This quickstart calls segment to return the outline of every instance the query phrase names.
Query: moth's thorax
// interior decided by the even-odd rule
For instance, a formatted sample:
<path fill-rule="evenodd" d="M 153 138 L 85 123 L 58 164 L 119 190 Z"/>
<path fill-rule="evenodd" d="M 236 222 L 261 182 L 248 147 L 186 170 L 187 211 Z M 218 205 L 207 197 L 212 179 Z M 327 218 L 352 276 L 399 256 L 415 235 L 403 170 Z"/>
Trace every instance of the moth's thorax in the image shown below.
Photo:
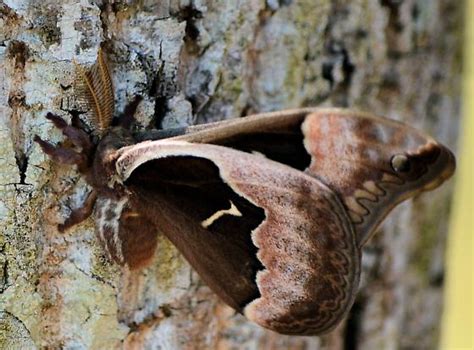
<path fill-rule="evenodd" d="M 115 164 L 117 159 L 119 156 L 119 150 L 124 147 L 135 143 L 134 139 L 129 131 L 119 127 L 115 127 L 110 129 L 101 139 L 98 144 L 94 158 L 92 174 L 92 186 L 96 188 L 100 193 L 100 189 L 109 191 L 114 189 L 120 192 L 120 181 L 117 181 Z"/>

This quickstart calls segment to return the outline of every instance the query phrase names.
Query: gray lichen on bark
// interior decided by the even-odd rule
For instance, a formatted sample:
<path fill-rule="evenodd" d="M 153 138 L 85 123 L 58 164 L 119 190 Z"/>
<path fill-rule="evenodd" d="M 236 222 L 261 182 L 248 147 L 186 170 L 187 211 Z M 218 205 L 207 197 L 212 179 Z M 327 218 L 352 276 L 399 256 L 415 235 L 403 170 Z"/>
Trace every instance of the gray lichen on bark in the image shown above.
<path fill-rule="evenodd" d="M 355 107 L 409 122 L 453 147 L 456 140 L 459 109 L 460 28 L 461 3 L 444 0 L 376 0 L 212 1 L 198 0 L 138 1 L 74 0 L 52 1 L 4 0 L 0 5 L 0 139 L 0 348 L 105 348 L 134 347 L 174 349 L 203 348 L 337 348 L 358 346 L 365 349 L 412 347 L 435 348 L 441 309 L 443 253 L 449 207 L 449 186 L 402 205 L 393 212 L 365 251 L 361 290 L 347 322 L 325 337 L 287 337 L 266 331 L 251 324 L 218 301 L 169 242 L 161 236 L 153 266 L 136 274 L 110 265 L 95 242 L 92 219 L 61 235 L 55 228 L 85 197 L 87 186 L 75 170 L 51 163 L 31 140 L 34 134 L 59 142 L 62 136 L 43 118 L 49 110 L 70 119 L 70 114 L 86 112 L 74 102 L 74 61 L 86 65 L 94 62 L 99 44 L 105 41 L 114 80 L 118 113 L 135 94 L 144 96 L 137 115 L 142 128 L 169 127 L 226 119 L 256 112 L 312 105 L 331 105 Z"/>

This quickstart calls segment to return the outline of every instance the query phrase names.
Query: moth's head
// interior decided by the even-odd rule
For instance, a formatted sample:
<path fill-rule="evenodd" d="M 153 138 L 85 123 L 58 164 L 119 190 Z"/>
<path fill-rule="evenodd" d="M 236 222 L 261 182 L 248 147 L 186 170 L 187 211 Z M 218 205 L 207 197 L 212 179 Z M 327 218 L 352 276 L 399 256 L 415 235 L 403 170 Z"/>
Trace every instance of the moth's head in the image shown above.
<path fill-rule="evenodd" d="M 424 191 L 435 189 L 454 174 L 455 166 L 455 157 L 449 149 L 422 132 L 403 123 L 388 119 L 348 110 L 322 110 L 311 115 L 304 121 L 305 146 L 314 156 L 309 169 L 340 196 L 347 209 L 359 238 L 359 243 L 363 244 L 390 210 L 399 203 Z"/>

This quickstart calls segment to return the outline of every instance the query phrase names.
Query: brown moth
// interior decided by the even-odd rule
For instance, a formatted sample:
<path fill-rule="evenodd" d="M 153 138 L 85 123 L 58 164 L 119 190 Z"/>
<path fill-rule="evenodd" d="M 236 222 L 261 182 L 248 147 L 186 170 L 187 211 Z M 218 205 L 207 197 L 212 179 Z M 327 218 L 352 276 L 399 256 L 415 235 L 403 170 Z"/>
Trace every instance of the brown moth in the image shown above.
<path fill-rule="evenodd" d="M 94 111 L 95 123 L 102 135 L 95 145 L 91 137 L 77 125 L 69 125 L 61 118 L 51 114 L 46 115 L 63 133 L 76 149 L 52 145 L 36 136 L 35 140 L 55 162 L 76 165 L 93 189 L 83 207 L 75 210 L 58 229 L 62 231 L 82 221 L 95 211 L 98 240 L 111 260 L 132 269 L 144 268 L 151 262 L 156 246 L 158 233 L 163 233 L 171 240 L 210 287 L 223 301 L 259 325 L 283 334 L 312 335 L 324 333 L 334 328 L 350 309 L 358 287 L 360 271 L 361 249 L 390 210 L 403 200 L 440 185 L 454 173 L 455 158 L 447 148 L 420 132 L 402 123 L 351 110 L 332 108 L 307 108 L 255 115 L 239 119 L 179 129 L 139 133 L 130 131 L 137 100 L 125 111 L 117 126 L 111 126 L 114 96 L 110 77 L 103 55 L 99 50 L 98 61 L 90 70 L 80 69 L 86 94 Z"/>

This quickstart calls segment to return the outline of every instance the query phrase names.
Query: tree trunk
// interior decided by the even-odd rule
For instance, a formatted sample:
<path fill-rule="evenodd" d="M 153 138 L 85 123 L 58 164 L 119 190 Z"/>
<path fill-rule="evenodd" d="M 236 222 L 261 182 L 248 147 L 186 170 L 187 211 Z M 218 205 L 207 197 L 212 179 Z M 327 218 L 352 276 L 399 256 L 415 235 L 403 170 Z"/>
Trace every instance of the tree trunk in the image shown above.
<path fill-rule="evenodd" d="M 176 249 L 161 235 L 153 265 L 137 274 L 120 269 L 106 260 L 94 237 L 92 218 L 61 235 L 55 226 L 83 201 L 88 187 L 74 169 L 52 163 L 31 140 L 35 134 L 59 142 L 63 136 L 44 118 L 48 110 L 66 117 L 83 112 L 75 101 L 73 59 L 82 64 L 93 63 L 100 43 L 105 41 L 115 86 L 117 113 L 138 93 L 144 97 L 137 114 L 143 128 L 162 128 L 221 120 L 253 113 L 294 107 L 326 105 L 353 107 L 404 121 L 426 131 L 451 147 L 456 143 L 459 113 L 461 2 L 446 0 L 243 0 L 237 1 L 171 0 L 164 1 L 94 0 L 4 0 L 0 5 L 0 175 L 0 348 L 91 348 L 95 349 L 134 348 L 161 349 L 360 349 L 436 348 L 442 304 L 444 251 L 451 190 L 449 185 L 400 206 L 391 214 L 364 251 L 361 287 L 350 316 L 334 332 L 321 337 L 285 337 L 258 327 L 227 307 L 205 286 Z"/>

